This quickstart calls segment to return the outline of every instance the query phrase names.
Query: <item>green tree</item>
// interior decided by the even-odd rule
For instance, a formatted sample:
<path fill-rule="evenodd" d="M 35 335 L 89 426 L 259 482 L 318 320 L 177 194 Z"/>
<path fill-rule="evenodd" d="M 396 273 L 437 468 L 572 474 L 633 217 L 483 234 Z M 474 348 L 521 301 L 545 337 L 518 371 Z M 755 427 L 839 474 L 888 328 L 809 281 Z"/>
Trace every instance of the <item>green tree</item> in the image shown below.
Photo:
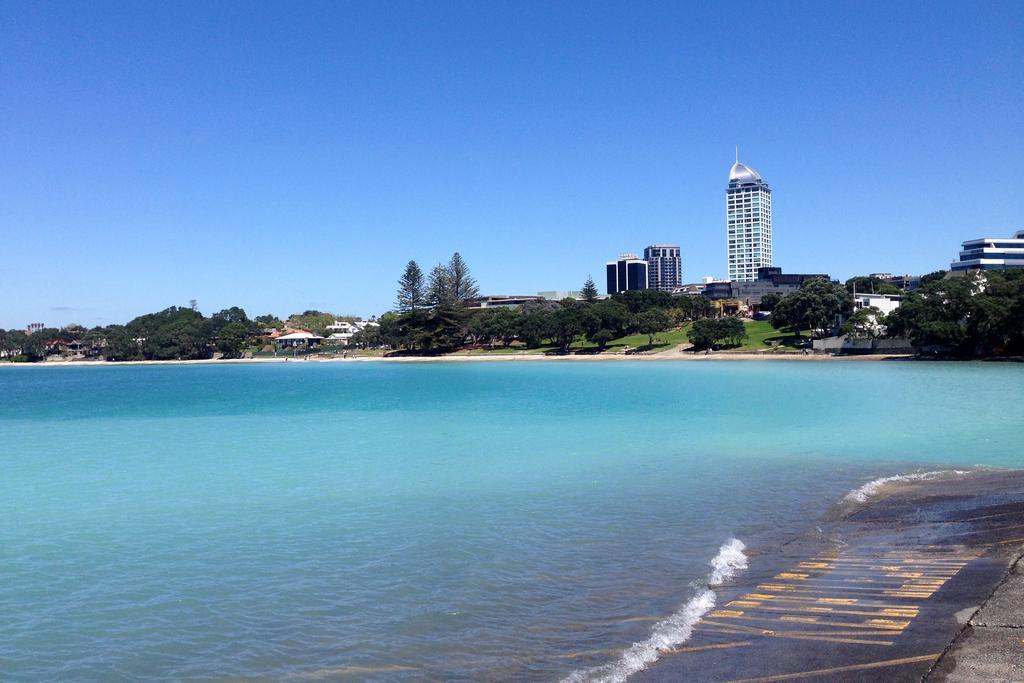
<path fill-rule="evenodd" d="M 581 295 L 584 300 L 589 303 L 593 303 L 597 301 L 599 294 L 598 290 L 593 280 L 592 276 L 588 276 L 581 291 Z"/>
<path fill-rule="evenodd" d="M 472 316 L 467 327 L 470 334 L 480 343 L 493 344 L 500 341 L 506 348 L 515 338 L 520 314 L 511 308 L 505 307 L 483 309 Z"/>
<path fill-rule="evenodd" d="M 264 315 L 258 316 L 253 320 L 262 328 L 271 328 L 280 330 L 284 328 L 283 323 L 275 316 L 271 314 Z"/>
<path fill-rule="evenodd" d="M 549 339 L 552 335 L 552 319 L 555 314 L 551 311 L 544 309 L 537 309 L 526 312 L 519 318 L 517 329 L 517 337 L 529 348 L 538 348 L 545 339 Z"/>
<path fill-rule="evenodd" d="M 769 293 L 762 296 L 759 308 L 761 311 L 770 312 L 778 305 L 782 298 L 778 293 Z"/>
<path fill-rule="evenodd" d="M 886 317 L 887 335 L 908 338 L 918 348 L 931 348 L 962 357 L 1024 353 L 1024 270 L 990 271 L 969 273 L 962 276 L 931 280 L 903 298 L 901 306 Z"/>
<path fill-rule="evenodd" d="M 748 337 L 745 326 L 739 318 L 733 317 L 727 317 L 716 320 L 719 340 L 723 340 L 730 346 L 738 346 Z"/>
<path fill-rule="evenodd" d="M 249 326 L 239 321 L 234 321 L 226 324 L 219 330 L 216 342 L 217 348 L 225 358 L 236 358 L 240 357 L 246 341 L 249 335 Z"/>
<path fill-rule="evenodd" d="M 665 331 L 671 328 L 673 323 L 672 318 L 665 309 L 659 308 L 653 308 L 638 314 L 636 320 L 636 328 L 642 334 L 648 335 L 648 347 L 653 347 L 655 335 L 660 332 Z"/>
<path fill-rule="evenodd" d="M 802 330 L 812 330 L 815 336 L 822 336 L 827 333 L 838 316 L 852 311 L 852 298 L 844 286 L 833 283 L 824 278 L 815 278 L 804 283 L 800 289 L 782 298 L 775 306 L 772 312 L 771 324 L 777 329 L 789 328 L 799 337 Z"/>
<path fill-rule="evenodd" d="M 717 319 L 702 319 L 694 322 L 687 334 L 689 340 L 694 347 L 698 349 L 712 348 L 717 340 L 718 330 Z"/>
<path fill-rule="evenodd" d="M 397 311 L 401 313 L 414 313 L 425 307 L 427 298 L 423 273 L 415 260 L 410 260 L 407 265 L 400 279 L 396 305 Z"/>
<path fill-rule="evenodd" d="M 844 321 L 841 327 L 841 334 L 853 339 L 875 339 L 881 336 L 884 329 L 885 318 L 880 309 L 872 306 L 858 309 Z"/>
<path fill-rule="evenodd" d="M 456 302 L 452 293 L 452 287 L 450 283 L 450 275 L 446 266 L 439 263 L 433 267 L 429 275 L 427 289 L 427 299 L 428 303 L 432 308 L 447 307 L 454 306 Z"/>
<path fill-rule="evenodd" d="M 316 310 L 307 310 L 298 314 L 292 314 L 288 319 L 288 327 L 306 330 L 320 336 L 327 336 L 327 327 L 333 324 L 336 320 L 353 321 L 357 319 L 353 316 L 338 316 L 333 313 Z"/>
<path fill-rule="evenodd" d="M 384 336 L 384 324 L 367 326 L 353 334 L 348 343 L 348 346 L 358 348 L 365 349 L 378 348 L 385 345 Z"/>
<path fill-rule="evenodd" d="M 567 353 L 575 339 L 584 332 L 584 316 L 581 309 L 577 307 L 566 307 L 554 313 L 551 319 L 551 336 L 556 345 L 562 353 Z"/>
<path fill-rule="evenodd" d="M 746 329 L 741 320 L 734 317 L 728 317 L 717 319 L 706 319 L 695 321 L 688 333 L 688 338 L 696 349 L 708 349 L 715 348 L 721 345 L 738 346 L 747 336 Z"/>
<path fill-rule="evenodd" d="M 872 276 L 857 276 L 847 280 L 845 284 L 847 291 L 852 292 L 882 294 L 901 294 L 902 292 L 899 288 L 880 278 Z"/>
<path fill-rule="evenodd" d="M 469 267 L 459 253 L 455 252 L 452 256 L 447 267 L 447 283 L 450 289 L 450 298 L 460 305 L 465 305 L 471 300 L 479 297 L 479 290 L 476 282 L 470 274 Z"/>
<path fill-rule="evenodd" d="M 212 337 L 210 323 L 197 310 L 173 306 L 160 312 L 137 317 L 126 325 L 126 331 L 134 339 L 141 340 L 141 352 L 146 359 L 155 360 L 173 360 L 204 359 L 212 356 Z"/>
<path fill-rule="evenodd" d="M 646 289 L 642 290 L 629 290 L 616 294 L 611 298 L 625 304 L 632 314 L 637 314 L 652 308 L 671 308 L 674 303 L 673 298 L 668 292 L 651 289 Z"/>
<path fill-rule="evenodd" d="M 614 333 L 610 330 L 601 328 L 590 334 L 588 334 L 588 341 L 597 345 L 599 351 L 603 352 L 609 343 L 616 338 Z"/>
<path fill-rule="evenodd" d="M 632 317 L 627 306 L 621 302 L 609 299 L 599 301 L 588 309 L 598 318 L 598 323 L 592 331 L 599 329 L 607 329 L 614 333 L 616 337 L 624 336 L 629 328 L 632 321 Z"/>
<path fill-rule="evenodd" d="M 107 361 L 127 361 L 142 359 L 141 345 L 124 325 L 109 325 L 104 331 L 103 355 Z"/>

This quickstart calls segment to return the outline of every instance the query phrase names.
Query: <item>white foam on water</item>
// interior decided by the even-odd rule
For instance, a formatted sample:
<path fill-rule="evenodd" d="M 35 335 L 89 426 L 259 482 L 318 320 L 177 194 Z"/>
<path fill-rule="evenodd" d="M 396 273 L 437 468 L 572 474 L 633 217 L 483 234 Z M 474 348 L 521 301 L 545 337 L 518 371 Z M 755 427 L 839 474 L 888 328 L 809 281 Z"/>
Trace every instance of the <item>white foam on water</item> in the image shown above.
<path fill-rule="evenodd" d="M 865 502 L 871 497 L 878 493 L 881 487 L 888 483 L 909 481 L 926 480 L 941 476 L 948 475 L 958 476 L 968 474 L 968 471 L 958 470 L 941 470 L 937 471 L 903 474 L 879 478 L 865 484 L 858 488 L 850 491 L 843 500 L 861 503 Z"/>
<path fill-rule="evenodd" d="M 694 627 L 702 616 L 714 608 L 717 596 L 711 588 L 722 584 L 747 567 L 747 558 L 744 553 L 745 543 L 732 537 L 721 546 L 718 553 L 710 562 L 712 569 L 708 577 L 708 588 L 701 589 L 675 613 L 655 624 L 650 635 L 646 640 L 635 643 L 620 656 L 615 662 L 590 669 L 573 671 L 562 683 L 621 683 L 634 673 L 642 670 L 658 659 L 661 653 L 679 646 L 690 638 Z"/>

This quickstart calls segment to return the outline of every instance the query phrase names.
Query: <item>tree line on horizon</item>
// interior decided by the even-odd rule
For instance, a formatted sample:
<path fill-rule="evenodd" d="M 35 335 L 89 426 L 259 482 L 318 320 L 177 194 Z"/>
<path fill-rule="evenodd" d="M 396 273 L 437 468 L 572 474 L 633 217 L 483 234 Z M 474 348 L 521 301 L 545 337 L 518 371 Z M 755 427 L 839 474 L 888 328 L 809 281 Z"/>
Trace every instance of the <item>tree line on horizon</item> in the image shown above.
<path fill-rule="evenodd" d="M 186 307 L 172 306 L 161 311 L 138 316 L 127 323 L 89 328 L 79 325 L 69 325 L 63 328 L 44 328 L 29 334 L 22 330 L 0 330 L 0 357 L 5 360 L 32 362 L 40 361 L 53 351 L 54 345 L 79 344 L 87 355 L 101 356 L 111 361 L 154 360 L 201 360 L 213 358 L 216 353 L 225 358 L 239 358 L 246 349 L 265 342 L 265 330 L 285 328 L 282 321 L 270 314 L 249 318 L 244 309 L 237 307 L 225 309 L 206 317 L 192 306 Z M 289 316 L 288 322 L 296 328 L 307 329 L 321 336 L 326 335 L 326 327 L 336 320 L 355 320 L 355 316 L 341 316 L 314 310 L 309 310 Z"/>
<path fill-rule="evenodd" d="M 628 291 L 602 300 L 592 278 L 588 278 L 581 291 L 581 299 L 565 299 L 561 301 L 530 301 L 518 307 L 473 308 L 472 304 L 479 296 L 479 289 L 464 259 L 456 251 L 447 264 L 435 265 L 426 277 L 416 260 L 409 261 L 399 279 L 394 310 L 381 316 L 379 327 L 358 333 L 352 342 L 361 346 L 388 346 L 401 352 L 430 353 L 447 352 L 469 344 L 507 347 L 516 342 L 530 349 L 548 345 L 564 353 L 581 337 L 603 350 L 610 341 L 632 334 L 647 334 L 650 346 L 655 335 L 687 321 L 707 317 L 713 309 L 705 297 L 674 298 L 668 293 L 655 290 Z"/>
<path fill-rule="evenodd" d="M 601 351 L 612 341 L 633 334 L 646 334 L 651 347 L 657 334 L 689 322 L 688 338 L 697 350 L 739 345 L 747 334 L 740 319 L 717 315 L 711 302 L 703 297 L 675 297 L 657 290 L 629 291 L 601 299 L 591 277 L 583 286 L 580 300 L 530 301 L 520 307 L 473 308 L 480 291 L 464 259 L 456 251 L 447 264 L 436 264 L 426 276 L 415 261 L 409 261 L 400 279 L 394 310 L 379 317 L 379 325 L 355 334 L 349 345 L 359 348 L 388 348 L 407 353 L 442 353 L 470 344 L 490 347 L 517 344 L 530 348 L 548 346 L 565 353 L 582 338 Z M 783 297 L 771 293 L 762 297 L 761 310 L 770 313 L 772 326 L 799 339 L 805 331 L 818 338 L 834 332 L 838 318 L 846 318 L 839 331 L 853 338 L 907 338 L 920 352 L 957 357 L 991 357 L 1024 354 L 1024 270 L 974 272 L 952 278 L 944 270 L 923 277 L 920 289 L 904 294 L 890 284 L 867 275 L 849 279 L 844 285 L 821 278 L 806 281 L 799 290 Z M 38 330 L 33 335 L 21 330 L 0 330 L 0 361 L 43 361 L 55 343 L 78 343 L 90 354 L 112 360 L 189 360 L 240 356 L 247 349 L 266 343 L 265 331 L 284 326 L 275 315 L 263 315 L 250 319 L 242 308 L 230 307 L 205 318 L 193 306 L 175 307 L 137 317 L 123 325 L 88 328 L 78 325 Z M 852 292 L 902 293 L 902 305 L 886 317 L 874 308 L 853 310 Z M 290 316 L 289 325 L 325 336 L 331 322 L 357 318 L 310 310 Z"/>

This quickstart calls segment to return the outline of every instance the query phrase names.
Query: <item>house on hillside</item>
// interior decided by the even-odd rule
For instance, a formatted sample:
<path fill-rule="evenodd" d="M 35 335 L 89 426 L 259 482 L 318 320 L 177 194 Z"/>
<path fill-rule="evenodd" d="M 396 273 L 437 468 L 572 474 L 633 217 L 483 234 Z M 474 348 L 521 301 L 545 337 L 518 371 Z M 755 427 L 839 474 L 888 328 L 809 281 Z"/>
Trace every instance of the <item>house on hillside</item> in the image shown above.
<path fill-rule="evenodd" d="M 273 340 L 279 349 L 293 348 L 294 349 L 307 349 L 316 348 L 324 338 L 305 330 L 292 330 L 278 336 Z"/>

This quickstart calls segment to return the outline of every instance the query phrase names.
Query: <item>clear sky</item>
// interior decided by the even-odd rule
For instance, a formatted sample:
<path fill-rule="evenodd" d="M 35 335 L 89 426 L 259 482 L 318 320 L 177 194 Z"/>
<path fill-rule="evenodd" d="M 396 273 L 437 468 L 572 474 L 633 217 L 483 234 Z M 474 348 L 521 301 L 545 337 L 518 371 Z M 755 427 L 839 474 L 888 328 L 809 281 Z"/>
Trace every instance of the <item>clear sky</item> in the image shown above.
<path fill-rule="evenodd" d="M 726 274 L 725 187 L 735 147 L 773 188 L 774 263 L 791 272 L 827 272 L 838 278 L 874 271 L 924 273 L 949 266 L 962 240 L 1024 229 L 1024 2 L 669 3 L 517 2 L 90 3 L 4 2 L 0 11 L 0 327 L 23 327 L 27 322 L 104 324 L 197 299 L 204 313 L 239 304 L 252 315 L 318 309 L 366 315 L 389 309 L 401 269 L 413 257 L 426 269 L 458 249 L 487 294 L 578 288 L 590 273 L 603 290 L 603 262 L 656 241 L 682 245 L 684 281 Z"/>

